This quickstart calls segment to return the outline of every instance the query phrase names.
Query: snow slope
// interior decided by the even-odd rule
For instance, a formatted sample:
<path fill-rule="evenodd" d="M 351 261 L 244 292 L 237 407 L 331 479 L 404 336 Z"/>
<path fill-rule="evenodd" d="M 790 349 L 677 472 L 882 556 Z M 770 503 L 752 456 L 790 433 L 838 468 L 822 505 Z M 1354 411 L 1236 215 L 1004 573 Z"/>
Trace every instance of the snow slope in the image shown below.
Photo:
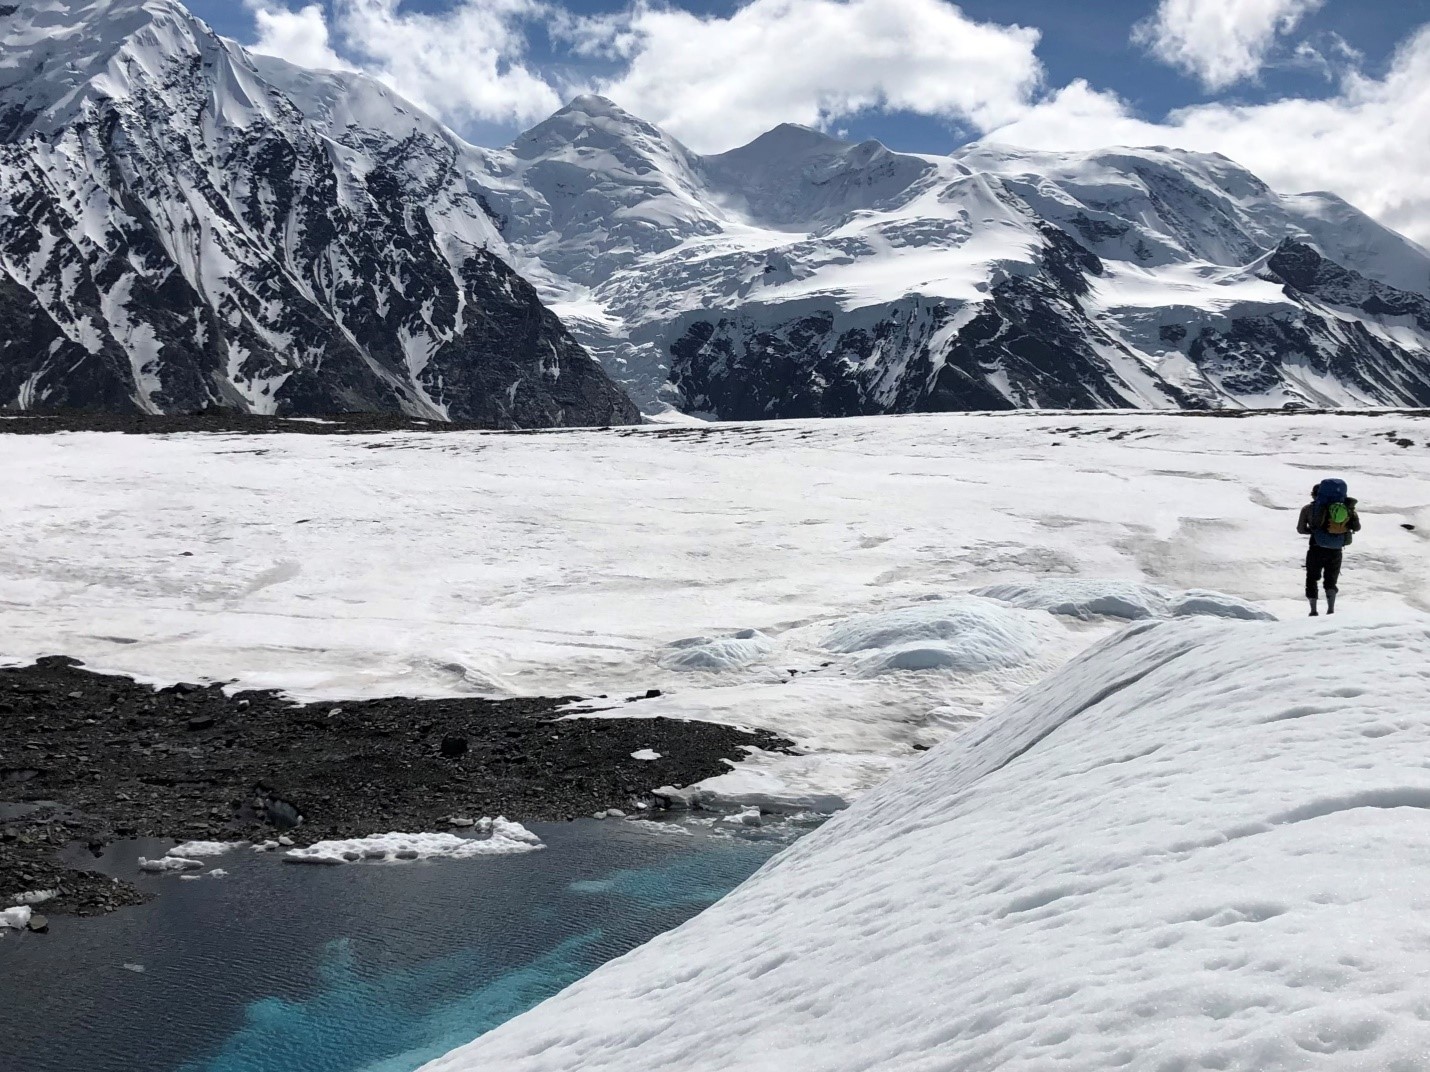
<path fill-rule="evenodd" d="M 405 434 L 376 437 L 67 435 L 1 438 L 0 656 L 13 662 L 56 653 L 161 681 L 202 678 L 285 689 L 302 698 L 463 694 L 610 695 L 614 711 L 760 725 L 797 739 L 801 755 L 753 757 L 714 788 L 736 798 L 822 804 L 858 793 L 1134 617 L 1184 614 L 1188 590 L 1228 592 L 1284 619 L 1305 614 L 1295 514 L 1320 475 L 1343 473 L 1360 499 L 1367 528 L 1347 554 L 1340 622 L 1430 608 L 1430 421 L 1402 415 L 1205 417 L 1107 413 L 1076 415 L 938 415 L 533 435 Z M 1196 597 L 1205 613 L 1245 614 L 1234 602 Z M 669 781 L 657 760 L 646 765 L 652 788 Z M 664 695 L 632 705 L 620 701 L 654 687 Z"/>
<path fill-rule="evenodd" d="M 914 1072 L 1171 1069 L 1422 1071 L 1430 1053 L 1430 1013 L 1424 983 L 1430 888 L 1430 718 L 1424 705 L 1430 664 L 1430 616 L 1395 621 L 1343 623 L 1150 622 L 1132 626 L 1013 702 L 996 718 L 938 749 L 774 860 L 745 885 L 693 921 L 597 971 L 540 1007 L 426 1067 L 428 1072 L 605 1072 Z"/>

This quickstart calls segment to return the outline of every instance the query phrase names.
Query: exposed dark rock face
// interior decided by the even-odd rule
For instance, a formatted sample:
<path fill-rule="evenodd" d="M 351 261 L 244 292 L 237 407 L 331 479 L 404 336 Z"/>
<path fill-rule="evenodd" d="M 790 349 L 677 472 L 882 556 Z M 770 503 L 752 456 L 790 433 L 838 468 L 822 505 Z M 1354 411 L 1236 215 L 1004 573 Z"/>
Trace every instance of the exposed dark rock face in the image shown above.
<path fill-rule="evenodd" d="M 278 415 L 387 411 L 503 428 L 634 422 L 638 412 L 502 257 L 500 239 L 462 175 L 451 146 L 426 130 L 405 131 L 399 102 L 374 91 L 377 130 L 352 125 L 329 137 L 242 50 L 218 38 L 176 4 L 118 1 L 85 9 L 93 54 L 79 55 L 72 40 L 32 45 L 18 58 L 27 74 L 0 89 L 0 193 L 9 211 L 0 218 L 0 407 L 183 413 L 211 406 Z"/>
<path fill-rule="evenodd" d="M 1137 361 L 1088 315 L 1081 301 L 1090 289 L 1088 277 L 1102 274 L 1102 261 L 1059 228 L 1041 227 L 1046 243 L 1036 274 L 1008 277 L 993 286 L 988 300 L 958 323 L 950 303 L 912 296 L 878 310 L 878 318 L 867 326 L 844 326 L 834 313 L 807 316 L 769 329 L 757 326 L 761 313 L 695 320 L 672 348 L 672 378 L 693 409 L 729 419 L 866 415 L 880 413 L 993 410 L 1024 408 L 1127 408 L 1138 404 L 1139 396 L 1105 354 L 1120 354 L 1131 368 Z M 1205 403 L 1167 383 L 1159 383 L 1163 405 L 1198 409 Z"/>

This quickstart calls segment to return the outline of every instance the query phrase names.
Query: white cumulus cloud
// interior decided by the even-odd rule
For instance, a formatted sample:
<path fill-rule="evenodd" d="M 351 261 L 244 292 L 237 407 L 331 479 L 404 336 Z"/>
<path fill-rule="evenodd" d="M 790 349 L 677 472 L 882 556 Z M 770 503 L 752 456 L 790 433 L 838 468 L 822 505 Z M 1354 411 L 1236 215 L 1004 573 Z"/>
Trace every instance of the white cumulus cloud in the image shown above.
<path fill-rule="evenodd" d="M 1209 90 L 1221 89 L 1255 75 L 1261 70 L 1278 35 L 1292 32 L 1304 16 L 1318 9 L 1325 0 L 1162 0 L 1154 14 L 1136 27 L 1132 37 L 1163 61 L 1200 79 Z"/>
<path fill-rule="evenodd" d="M 330 17 L 318 2 L 293 10 L 278 0 L 244 0 L 254 14 L 257 40 L 250 48 L 307 67 L 360 69 L 436 116 L 457 125 L 472 121 L 529 124 L 561 106 L 561 96 L 549 81 L 527 64 L 528 26 L 547 17 L 545 0 L 462 0 L 440 13 L 408 9 L 401 0 L 332 0 Z"/>
<path fill-rule="evenodd" d="M 1195 150 L 1220 152 L 1242 164 L 1285 193 L 1329 189 L 1384 223 L 1430 247 L 1430 187 L 1423 179 L 1430 167 L 1430 39 L 1430 26 L 1425 26 L 1400 47 L 1383 79 L 1356 73 L 1345 76 L 1338 93 L 1324 99 L 1289 98 L 1262 104 L 1215 103 L 1179 110 L 1160 123 L 1138 119 L 1119 98 L 1077 81 L 1033 108 L 1019 120 L 993 132 L 988 139 L 1042 149 L 1092 149 L 1112 145 L 1170 145 Z"/>
<path fill-rule="evenodd" d="M 330 70 L 350 69 L 351 65 L 339 57 L 332 47 L 329 30 L 323 8 L 319 3 L 311 3 L 295 11 L 268 0 L 244 0 L 244 4 L 253 14 L 257 38 L 250 48 L 259 54 L 276 56 L 303 67 Z"/>
<path fill-rule="evenodd" d="M 753 0 L 727 16 L 701 16 L 685 10 L 640 3 L 621 15 L 567 20 L 556 27 L 577 52 L 624 60 L 622 73 L 596 87 L 623 107 L 671 131 L 700 152 L 733 148 L 784 121 L 820 126 L 865 110 L 903 111 L 941 117 L 982 130 L 1009 120 L 1025 108 L 1043 73 L 1035 52 L 1040 35 L 1036 29 L 977 22 L 944 0 Z"/>

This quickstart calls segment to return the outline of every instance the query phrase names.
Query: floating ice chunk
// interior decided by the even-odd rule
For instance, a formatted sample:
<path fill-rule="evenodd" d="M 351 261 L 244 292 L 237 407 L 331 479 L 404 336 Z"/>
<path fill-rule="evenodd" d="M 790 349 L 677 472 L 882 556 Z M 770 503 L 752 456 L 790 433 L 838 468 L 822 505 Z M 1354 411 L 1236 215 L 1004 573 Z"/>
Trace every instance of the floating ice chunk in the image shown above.
<path fill-rule="evenodd" d="M 121 965 L 122 969 L 138 974 L 144 974 L 146 970 L 144 964 L 126 962 Z"/>
<path fill-rule="evenodd" d="M 640 761 L 655 761 L 662 758 L 662 754 L 649 748 L 645 748 L 632 753 L 630 758 Z"/>
<path fill-rule="evenodd" d="M 520 824 L 501 818 L 483 818 L 475 828 L 488 836 L 477 838 L 462 837 L 451 833 L 389 833 L 360 838 L 323 841 L 308 847 L 290 849 L 284 855 L 285 862 L 334 865 L 365 860 L 382 861 L 451 858 L 457 859 L 532 851 L 543 847 L 540 839 Z"/>
<path fill-rule="evenodd" d="M 1246 620 L 1275 621 L 1275 615 L 1251 603 L 1234 596 L 1207 590 L 1190 590 L 1173 598 L 1170 609 L 1172 617 L 1207 616 Z"/>
<path fill-rule="evenodd" d="M 141 871 L 156 873 L 174 873 L 193 870 L 200 870 L 206 865 L 200 860 L 176 856 L 166 856 L 155 859 L 139 858 L 138 865 Z"/>
<path fill-rule="evenodd" d="M 216 869 L 209 870 L 208 875 L 212 878 L 223 878 L 228 876 L 228 872 L 225 869 Z"/>
<path fill-rule="evenodd" d="M 275 840 L 267 840 L 260 843 L 254 844 L 250 847 L 255 851 L 264 852 L 269 852 L 277 849 L 281 844 Z"/>
<path fill-rule="evenodd" d="M 29 905 L 21 905 L 0 911 L 0 929 L 7 929 L 22 930 L 29 924 L 33 911 Z"/>
<path fill-rule="evenodd" d="M 1052 580 L 995 585 L 975 590 L 973 594 L 1028 610 L 1039 610 L 1085 620 L 1101 617 L 1135 620 L 1168 617 L 1170 593 L 1153 585 L 1122 580 L 1061 578 Z"/>
<path fill-rule="evenodd" d="M 762 825 L 761 810 L 757 807 L 748 807 L 737 813 L 722 817 L 721 822 L 751 827 L 758 827 Z"/>
<path fill-rule="evenodd" d="M 237 847 L 238 843 L 232 842 L 202 841 L 190 841 L 178 845 L 168 850 L 167 856 L 192 858 L 222 855 Z"/>
<path fill-rule="evenodd" d="M 873 652 L 864 669 L 865 674 L 939 669 L 963 672 L 978 672 L 1015 667 L 1036 660 L 1053 638 L 1054 626 L 1026 612 L 1005 607 L 987 599 L 967 597 L 926 603 L 895 611 L 853 617 L 832 629 L 825 640 L 826 649 L 843 653 Z"/>
<path fill-rule="evenodd" d="M 661 666 L 669 670 L 717 672 L 736 669 L 760 662 L 774 652 L 775 645 L 772 639 L 757 630 L 746 629 L 729 636 L 716 638 L 698 637 L 677 641 L 668 646 L 675 651 L 661 660 Z"/>

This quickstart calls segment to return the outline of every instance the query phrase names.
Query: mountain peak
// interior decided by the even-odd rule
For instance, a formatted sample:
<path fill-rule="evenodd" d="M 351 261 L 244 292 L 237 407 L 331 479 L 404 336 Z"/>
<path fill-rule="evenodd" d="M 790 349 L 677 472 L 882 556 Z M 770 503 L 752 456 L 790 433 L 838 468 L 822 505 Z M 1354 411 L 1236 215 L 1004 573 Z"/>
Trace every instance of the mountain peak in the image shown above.
<path fill-rule="evenodd" d="M 598 94 L 591 93 L 575 96 L 554 115 L 575 114 L 596 117 L 616 119 L 638 123 L 643 122 L 608 98 Z"/>
<path fill-rule="evenodd" d="M 573 152 L 579 155 L 595 151 L 611 153 L 629 167 L 643 167 L 655 158 L 684 158 L 689 154 L 681 144 L 656 126 L 635 116 L 607 98 L 596 94 L 585 94 L 574 98 L 565 106 L 517 138 L 509 148 L 516 157 L 529 160 L 570 156 Z"/>
<path fill-rule="evenodd" d="M 848 144 L 820 130 L 795 123 L 781 123 L 748 143 L 719 155 L 718 159 L 731 159 L 769 156 L 787 158 L 794 156 L 802 157 L 814 154 L 838 152 L 848 148 Z"/>

